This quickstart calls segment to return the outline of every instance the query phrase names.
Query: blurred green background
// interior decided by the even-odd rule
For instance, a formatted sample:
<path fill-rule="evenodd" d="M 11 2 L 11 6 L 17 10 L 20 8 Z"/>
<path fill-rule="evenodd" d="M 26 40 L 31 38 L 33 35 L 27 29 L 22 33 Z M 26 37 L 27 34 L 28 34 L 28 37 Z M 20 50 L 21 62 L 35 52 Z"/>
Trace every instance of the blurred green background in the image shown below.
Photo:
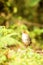
<path fill-rule="evenodd" d="M 16 64 L 20 65 L 43 65 L 43 54 L 42 56 L 36 53 L 37 50 L 41 51 L 39 50 L 43 51 L 43 0 L 0 0 L 0 54 L 1 52 L 0 57 L 0 65 L 18 65 Z M 27 31 L 27 34 L 30 36 L 32 44 L 31 42 L 31 45 L 27 48 L 25 49 L 23 43 L 21 39 L 22 38 L 22 34 L 23 30 Z M 6 57 L 5 53 L 7 53 L 8 54 L 9 50 L 13 53 L 10 59 Z M 11 46 L 12 48 L 12 45 L 15 45 L 13 49 L 14 50 L 14 54 L 10 49 Z M 19 53 L 17 50 L 19 46 L 20 45 L 21 50 Z M 21 51 L 23 51 L 23 56 L 21 52 Z M 26 51 L 27 52 L 24 52 L 24 48 Z M 18 62 L 18 58 L 19 60 L 21 62 Z M 35 53 L 32 51 L 35 50 Z M 8 52 L 6 52 L 7 50 Z M 29 61 L 28 59 L 29 57 Z M 34 50 L 31 50 L 32 49 Z M 32 64 L 31 63 L 32 61 Z"/>
<path fill-rule="evenodd" d="M 0 26 L 6 26 L 4 27 L 9 28 L 15 30 L 14 27 L 20 27 L 16 24 L 21 23 L 20 25 L 21 25 L 20 29 L 18 31 L 23 28 L 24 28 L 26 27 L 22 27 L 22 24 L 26 26 L 28 31 L 30 34 L 29 34 L 32 39 L 32 40 L 35 39 L 37 45 L 38 42 L 40 44 L 38 45 L 43 48 L 43 0 L 0 0 Z M 21 32 L 22 32 L 22 31 L 21 30 Z M 35 41 L 33 41 L 33 42 L 34 42 Z M 40 45 L 41 43 L 41 46 Z"/>

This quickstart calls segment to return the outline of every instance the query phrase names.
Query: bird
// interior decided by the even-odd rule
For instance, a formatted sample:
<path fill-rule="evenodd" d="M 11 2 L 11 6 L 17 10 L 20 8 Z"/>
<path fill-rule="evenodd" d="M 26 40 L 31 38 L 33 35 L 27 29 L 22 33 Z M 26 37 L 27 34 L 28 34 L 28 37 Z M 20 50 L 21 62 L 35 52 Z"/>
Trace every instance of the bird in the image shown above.
<path fill-rule="evenodd" d="M 27 47 L 30 46 L 31 42 L 31 39 L 27 32 L 28 31 L 23 31 L 22 34 L 22 40 L 23 44 Z"/>

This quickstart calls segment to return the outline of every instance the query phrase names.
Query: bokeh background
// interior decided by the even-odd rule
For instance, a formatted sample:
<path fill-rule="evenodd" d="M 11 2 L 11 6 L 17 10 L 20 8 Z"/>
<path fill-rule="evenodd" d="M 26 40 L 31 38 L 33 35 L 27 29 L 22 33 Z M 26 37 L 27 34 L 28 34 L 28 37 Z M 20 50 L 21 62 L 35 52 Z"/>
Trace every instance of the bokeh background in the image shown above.
<path fill-rule="evenodd" d="M 0 0 L 0 65 L 43 65 L 43 4 L 43 0 Z M 27 36 L 28 34 L 31 40 L 29 41 L 31 41 L 31 45 L 29 46 L 27 47 L 29 48 L 25 48 L 23 43 L 22 40 L 22 33 L 23 31 L 27 32 Z M 37 54 L 38 51 L 39 54 Z M 19 52 L 18 50 L 19 48 Z M 34 49 L 34 53 L 33 51 Z M 40 55 L 41 53 L 42 55 Z"/>

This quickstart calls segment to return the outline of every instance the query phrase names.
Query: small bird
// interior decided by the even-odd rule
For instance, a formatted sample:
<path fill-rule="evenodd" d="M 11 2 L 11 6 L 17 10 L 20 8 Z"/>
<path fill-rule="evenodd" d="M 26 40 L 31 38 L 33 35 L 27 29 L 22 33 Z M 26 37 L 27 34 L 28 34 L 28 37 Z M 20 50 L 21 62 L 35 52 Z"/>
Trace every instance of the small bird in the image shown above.
<path fill-rule="evenodd" d="M 31 41 L 30 37 L 26 31 L 23 31 L 22 34 L 22 41 L 27 48 L 31 43 Z"/>

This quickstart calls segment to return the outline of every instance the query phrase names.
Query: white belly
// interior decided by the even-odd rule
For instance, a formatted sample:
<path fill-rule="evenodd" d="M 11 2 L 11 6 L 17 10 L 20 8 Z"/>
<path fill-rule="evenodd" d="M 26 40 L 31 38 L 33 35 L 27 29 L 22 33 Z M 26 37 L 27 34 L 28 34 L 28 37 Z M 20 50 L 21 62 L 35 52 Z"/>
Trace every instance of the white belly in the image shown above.
<path fill-rule="evenodd" d="M 29 44 L 30 42 L 30 40 L 28 34 L 23 33 L 22 36 L 22 42 L 25 44 Z"/>

